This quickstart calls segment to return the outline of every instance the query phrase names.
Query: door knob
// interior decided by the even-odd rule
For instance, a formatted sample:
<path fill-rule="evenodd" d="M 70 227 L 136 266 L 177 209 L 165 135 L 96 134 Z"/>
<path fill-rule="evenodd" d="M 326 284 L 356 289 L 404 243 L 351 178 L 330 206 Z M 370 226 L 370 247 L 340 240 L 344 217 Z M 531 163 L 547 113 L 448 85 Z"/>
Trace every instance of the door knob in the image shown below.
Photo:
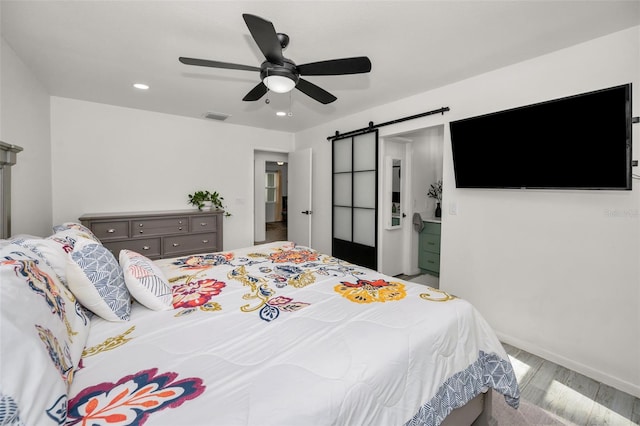
<path fill-rule="evenodd" d="M 309 215 L 312 214 L 312 211 L 310 210 L 306 210 L 301 212 L 303 214 Z"/>

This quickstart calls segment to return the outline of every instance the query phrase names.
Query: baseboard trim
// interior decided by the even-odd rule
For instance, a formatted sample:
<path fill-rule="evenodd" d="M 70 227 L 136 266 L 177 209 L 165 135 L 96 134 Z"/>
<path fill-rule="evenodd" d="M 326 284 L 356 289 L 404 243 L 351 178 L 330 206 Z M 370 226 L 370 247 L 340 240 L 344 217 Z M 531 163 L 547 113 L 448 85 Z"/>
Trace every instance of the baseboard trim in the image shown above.
<path fill-rule="evenodd" d="M 636 385 L 625 380 L 607 374 L 583 364 L 549 351 L 529 342 L 499 332 L 495 332 L 499 339 L 503 342 L 555 363 L 569 369 L 584 375 L 592 379 L 634 396 L 640 398 L 640 385 Z"/>

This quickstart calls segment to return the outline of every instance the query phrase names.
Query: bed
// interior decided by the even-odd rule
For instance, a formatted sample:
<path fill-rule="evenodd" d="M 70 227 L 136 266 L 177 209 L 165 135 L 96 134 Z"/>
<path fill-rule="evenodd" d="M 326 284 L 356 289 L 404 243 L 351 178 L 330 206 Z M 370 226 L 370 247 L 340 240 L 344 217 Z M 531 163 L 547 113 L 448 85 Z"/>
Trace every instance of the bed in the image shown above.
<path fill-rule="evenodd" d="M 0 241 L 0 300 L 2 304 L 0 424 L 50 425 L 425 425 L 486 423 L 489 417 L 491 388 L 516 409 L 519 402 L 518 385 L 509 359 L 493 331 L 471 304 L 443 291 L 391 277 L 285 241 L 223 252 L 152 261 L 126 249 L 115 259 L 87 229 L 78 224 L 63 224 L 48 238 L 22 237 Z"/>

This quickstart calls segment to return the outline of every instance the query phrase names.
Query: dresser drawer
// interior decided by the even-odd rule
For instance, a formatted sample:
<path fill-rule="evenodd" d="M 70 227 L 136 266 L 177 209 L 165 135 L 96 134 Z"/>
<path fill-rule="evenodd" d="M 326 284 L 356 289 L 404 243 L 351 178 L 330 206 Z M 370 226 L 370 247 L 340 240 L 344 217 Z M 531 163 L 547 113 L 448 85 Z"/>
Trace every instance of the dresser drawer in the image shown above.
<path fill-rule="evenodd" d="M 145 239 L 138 239 L 125 241 L 111 242 L 106 242 L 102 244 L 112 252 L 118 260 L 120 250 L 125 249 L 131 250 L 150 258 L 159 258 L 161 255 L 161 242 L 160 238 L 147 238 Z"/>
<path fill-rule="evenodd" d="M 424 221 L 423 220 L 424 228 L 421 232 L 422 233 L 435 234 L 440 235 L 441 233 L 441 225 L 440 223 L 428 222 Z"/>
<path fill-rule="evenodd" d="M 220 249 L 216 246 L 217 234 L 215 233 L 200 233 L 202 234 L 177 236 L 164 237 L 163 249 L 164 257 L 168 257 L 177 256 L 183 253 L 205 253 L 219 251 Z"/>
<path fill-rule="evenodd" d="M 436 273 L 439 273 L 440 267 L 440 255 L 435 253 L 425 252 L 424 251 L 420 253 L 419 260 L 419 268 Z"/>
<path fill-rule="evenodd" d="M 187 217 L 177 217 L 175 218 L 149 219 L 136 220 L 132 221 L 132 237 L 141 237 L 161 235 L 172 234 L 188 233 L 188 221 Z"/>
<path fill-rule="evenodd" d="M 194 217 L 190 218 L 190 228 L 191 232 L 195 233 L 204 232 L 213 232 L 217 231 L 217 218 L 220 216 L 212 215 L 207 216 L 202 216 Z"/>
<path fill-rule="evenodd" d="M 108 222 L 96 222 L 91 225 L 91 230 L 97 238 L 102 241 L 106 241 L 114 239 L 120 239 L 129 237 L 129 221 L 110 221 Z"/>
<path fill-rule="evenodd" d="M 420 233 L 420 239 L 419 246 L 422 251 L 430 252 L 440 254 L 440 246 L 441 236 L 436 234 L 430 234 Z"/>

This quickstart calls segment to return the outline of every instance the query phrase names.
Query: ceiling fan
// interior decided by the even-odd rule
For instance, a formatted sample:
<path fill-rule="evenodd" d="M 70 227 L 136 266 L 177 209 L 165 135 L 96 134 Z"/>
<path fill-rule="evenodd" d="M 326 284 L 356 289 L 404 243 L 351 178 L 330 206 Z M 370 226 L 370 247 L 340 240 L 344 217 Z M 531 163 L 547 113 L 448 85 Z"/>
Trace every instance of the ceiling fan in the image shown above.
<path fill-rule="evenodd" d="M 291 60 L 284 57 L 282 51 L 289 45 L 289 37 L 285 34 L 276 32 L 272 22 L 251 14 L 243 14 L 244 20 L 252 36 L 266 59 L 259 67 L 201 59 L 180 57 L 179 60 L 182 64 L 219 68 L 260 72 L 261 82 L 245 95 L 243 101 L 257 101 L 270 90 L 279 93 L 286 93 L 296 88 L 312 98 L 324 104 L 330 103 L 336 100 L 335 96 L 314 84 L 302 78 L 301 74 L 305 76 L 357 74 L 371 72 L 371 62 L 366 56 L 329 60 L 297 65 Z"/>

